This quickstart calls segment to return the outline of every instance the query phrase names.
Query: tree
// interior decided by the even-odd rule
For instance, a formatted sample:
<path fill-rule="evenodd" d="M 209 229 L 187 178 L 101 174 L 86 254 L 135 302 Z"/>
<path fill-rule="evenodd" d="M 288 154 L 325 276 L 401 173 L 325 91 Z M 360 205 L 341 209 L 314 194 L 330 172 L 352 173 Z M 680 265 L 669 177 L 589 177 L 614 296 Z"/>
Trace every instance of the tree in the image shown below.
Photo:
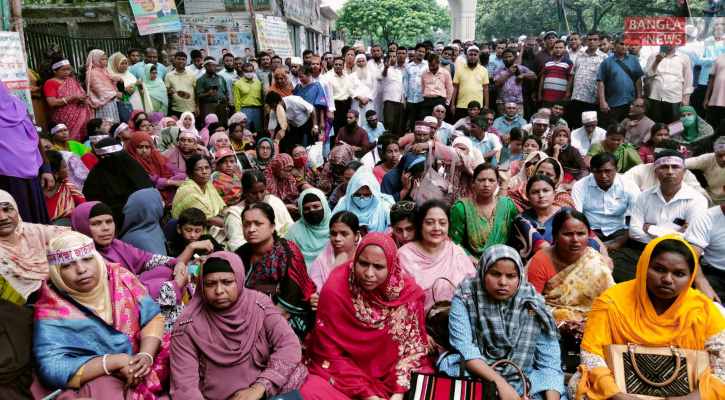
<path fill-rule="evenodd" d="M 336 28 L 345 32 L 348 44 L 352 44 L 355 40 L 360 39 L 365 42 L 387 44 L 394 42 L 405 45 L 411 45 L 426 39 L 439 40 L 446 32 L 450 32 L 450 13 L 448 8 L 439 6 L 434 0 L 348 0 L 340 11 L 340 18 L 336 22 Z"/>

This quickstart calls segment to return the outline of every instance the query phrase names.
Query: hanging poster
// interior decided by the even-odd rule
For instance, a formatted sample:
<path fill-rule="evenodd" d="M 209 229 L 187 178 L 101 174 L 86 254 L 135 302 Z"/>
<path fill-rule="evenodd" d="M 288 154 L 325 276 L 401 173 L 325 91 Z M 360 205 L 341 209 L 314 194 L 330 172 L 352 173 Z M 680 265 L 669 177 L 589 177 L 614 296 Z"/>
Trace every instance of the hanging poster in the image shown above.
<path fill-rule="evenodd" d="M 223 55 L 230 52 L 230 34 L 227 32 L 223 32 L 219 33 L 207 33 L 208 51 L 210 56 L 214 57 L 217 61 L 221 62 Z"/>
<path fill-rule="evenodd" d="M 208 55 L 208 50 L 207 33 L 185 33 L 183 36 L 182 46 L 181 50 L 189 55 L 192 50 L 200 50 L 202 54 L 202 59 Z"/>
<path fill-rule="evenodd" d="M 182 30 L 178 14 L 174 0 L 131 0 L 131 6 L 140 35 L 146 35 L 165 32 L 174 32 Z"/>
<path fill-rule="evenodd" d="M 230 32 L 230 52 L 236 56 L 240 56 L 247 60 L 253 55 L 254 51 L 254 45 L 253 36 L 251 32 Z"/>
<path fill-rule="evenodd" d="M 10 94 L 19 98 L 25 102 L 27 110 L 33 121 L 35 120 L 32 103 L 29 85 L 28 71 L 23 54 L 23 49 L 18 32 L 0 32 L 0 78 Z"/>
<path fill-rule="evenodd" d="M 257 18 L 256 22 L 258 37 L 258 51 L 265 51 L 270 48 L 274 50 L 276 54 L 283 59 L 294 56 L 293 50 L 289 35 L 288 27 L 286 22 Z"/>

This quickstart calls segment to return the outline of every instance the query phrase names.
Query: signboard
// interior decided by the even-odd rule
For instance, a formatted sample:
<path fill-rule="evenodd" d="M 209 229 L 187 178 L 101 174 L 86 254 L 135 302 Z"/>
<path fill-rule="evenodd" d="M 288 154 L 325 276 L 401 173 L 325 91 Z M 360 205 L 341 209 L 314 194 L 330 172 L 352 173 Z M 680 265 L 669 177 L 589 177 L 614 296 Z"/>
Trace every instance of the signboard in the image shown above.
<path fill-rule="evenodd" d="M 256 22 L 258 38 L 258 51 L 264 51 L 271 48 L 276 52 L 274 53 L 283 59 L 294 56 L 293 48 L 290 40 L 288 28 L 286 22 L 256 18 Z"/>
<path fill-rule="evenodd" d="M 146 35 L 165 32 L 174 32 L 182 30 L 178 14 L 174 0 L 131 0 L 130 4 L 134 15 L 140 35 Z"/>
<path fill-rule="evenodd" d="M 10 94 L 19 98 L 25 102 L 29 114 L 32 120 L 35 120 L 29 87 L 28 72 L 19 35 L 17 32 L 0 32 L 0 78 Z"/>
<path fill-rule="evenodd" d="M 170 44 L 172 49 L 182 51 L 188 54 L 193 50 L 200 50 L 203 54 L 212 56 L 220 60 L 224 53 L 229 52 L 235 56 L 248 57 L 254 53 L 254 43 L 251 25 L 248 18 L 236 18 L 225 16 L 180 16 L 183 33 L 171 34 Z"/>

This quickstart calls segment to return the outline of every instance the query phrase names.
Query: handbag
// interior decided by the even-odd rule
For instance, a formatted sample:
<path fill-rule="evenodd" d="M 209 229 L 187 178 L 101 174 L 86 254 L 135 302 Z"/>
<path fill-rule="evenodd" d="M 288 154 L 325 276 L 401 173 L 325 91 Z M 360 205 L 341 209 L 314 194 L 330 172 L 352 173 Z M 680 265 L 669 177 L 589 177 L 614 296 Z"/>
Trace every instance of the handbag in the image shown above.
<path fill-rule="evenodd" d="M 451 304 L 451 300 L 436 300 L 434 286 L 440 280 L 446 280 L 451 286 L 456 287 L 450 280 L 444 277 L 438 277 L 433 283 L 431 288 L 434 304 L 432 308 L 427 312 L 425 320 L 425 325 L 426 333 L 432 337 L 438 345 L 442 347 L 447 351 L 451 349 L 449 338 L 449 327 L 448 323 Z"/>
<path fill-rule="evenodd" d="M 656 400 L 687 395 L 698 388 L 698 378 L 710 367 L 709 352 L 683 349 L 677 346 L 661 347 L 648 347 L 630 343 L 626 345 L 612 345 L 604 346 L 604 357 L 608 367 L 612 371 L 616 383 L 624 393 L 635 395 L 641 399 Z"/>
<path fill-rule="evenodd" d="M 435 159 L 432 141 L 428 141 L 428 152 L 425 163 L 425 170 L 419 186 L 416 190 L 413 196 L 414 201 L 420 206 L 425 202 L 429 200 L 435 199 L 443 201 L 449 205 L 451 204 L 452 200 L 453 185 L 441 174 L 434 168 Z M 453 157 L 453 161 L 451 162 L 449 178 L 453 179 L 455 168 L 455 157 Z"/>
<path fill-rule="evenodd" d="M 116 103 L 117 107 L 120 121 L 123 122 L 127 122 L 130 120 L 132 112 L 134 111 L 133 106 L 131 103 L 123 102 L 119 101 Z"/>

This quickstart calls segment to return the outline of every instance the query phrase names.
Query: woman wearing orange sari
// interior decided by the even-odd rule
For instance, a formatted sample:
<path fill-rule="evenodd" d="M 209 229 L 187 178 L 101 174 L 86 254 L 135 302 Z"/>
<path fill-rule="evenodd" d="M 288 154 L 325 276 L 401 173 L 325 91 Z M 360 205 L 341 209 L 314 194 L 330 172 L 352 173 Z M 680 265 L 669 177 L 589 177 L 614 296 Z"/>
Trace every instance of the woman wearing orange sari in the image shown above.
<path fill-rule="evenodd" d="M 637 396 L 622 393 L 604 359 L 604 346 L 631 343 L 646 346 L 659 347 L 678 346 L 683 349 L 709 351 L 711 368 L 698 377 L 699 383 L 696 390 L 680 399 L 721 399 L 725 389 L 725 319 L 714 303 L 697 290 L 691 287 L 697 271 L 697 258 L 691 247 L 678 235 L 674 234 L 655 239 L 648 244 L 639 260 L 636 279 L 618 284 L 608 290 L 594 302 L 582 342 L 581 365 L 569 384 L 570 398 L 597 400 L 637 400 Z"/>

